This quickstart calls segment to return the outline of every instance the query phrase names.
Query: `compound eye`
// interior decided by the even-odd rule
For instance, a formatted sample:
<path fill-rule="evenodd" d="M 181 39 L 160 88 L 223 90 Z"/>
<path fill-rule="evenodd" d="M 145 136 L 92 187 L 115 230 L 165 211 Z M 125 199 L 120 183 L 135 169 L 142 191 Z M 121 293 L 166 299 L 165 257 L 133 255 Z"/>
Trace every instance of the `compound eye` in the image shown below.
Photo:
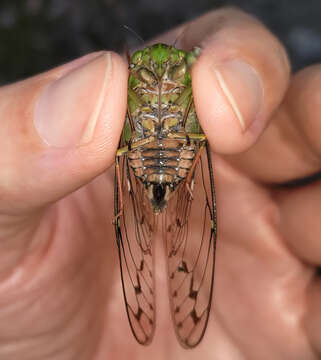
<path fill-rule="evenodd" d="M 139 50 L 137 51 L 133 54 L 133 55 L 131 59 L 131 62 L 136 65 L 140 63 L 142 61 L 143 51 Z"/>

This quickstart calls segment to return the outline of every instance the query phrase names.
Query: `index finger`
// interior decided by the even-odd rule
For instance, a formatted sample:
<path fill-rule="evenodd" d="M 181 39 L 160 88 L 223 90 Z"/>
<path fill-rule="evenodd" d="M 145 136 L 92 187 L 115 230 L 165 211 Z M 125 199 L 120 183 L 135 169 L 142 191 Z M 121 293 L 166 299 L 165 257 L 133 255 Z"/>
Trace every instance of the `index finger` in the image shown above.
<path fill-rule="evenodd" d="M 226 154 L 238 154 L 250 148 L 257 140 L 267 125 L 273 113 L 281 102 L 288 86 L 290 71 L 290 64 L 284 47 L 278 40 L 259 20 L 235 8 L 223 8 L 208 13 L 190 22 L 184 24 L 154 39 L 153 42 L 163 42 L 175 44 L 176 47 L 188 50 L 195 46 L 202 47 L 202 53 L 192 69 L 194 103 L 202 127 L 212 147 L 217 153 Z"/>
<path fill-rule="evenodd" d="M 316 173 L 319 173 L 321 169 L 321 153 L 320 138 L 321 124 L 319 120 L 320 116 L 321 103 L 320 99 L 321 89 L 321 67 L 319 63 L 315 65 L 302 70 L 293 76 L 290 86 L 282 104 L 274 114 L 269 126 L 254 147 L 244 154 L 234 156 L 229 159 L 233 164 L 253 179 L 260 182 L 269 183 L 285 183 L 297 179 L 310 177 L 312 181 L 311 174 L 316 174 L 314 178 L 319 178 Z"/>
<path fill-rule="evenodd" d="M 179 41 L 183 48 L 189 48 L 196 45 L 203 47 L 202 55 L 192 68 L 194 101 L 201 125 L 215 151 L 224 154 L 231 154 L 243 152 L 254 144 L 266 126 L 272 114 L 281 102 L 288 86 L 290 70 L 289 62 L 283 46 L 269 30 L 255 18 L 243 12 L 233 8 L 227 8 L 209 13 L 191 23 L 187 24 Z"/>

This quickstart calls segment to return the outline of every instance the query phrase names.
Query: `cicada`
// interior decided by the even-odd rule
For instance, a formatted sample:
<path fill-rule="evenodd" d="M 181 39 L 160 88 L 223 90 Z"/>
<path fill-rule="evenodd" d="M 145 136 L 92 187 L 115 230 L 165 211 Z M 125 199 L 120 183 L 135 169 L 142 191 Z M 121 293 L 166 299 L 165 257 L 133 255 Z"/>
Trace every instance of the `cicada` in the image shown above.
<path fill-rule="evenodd" d="M 115 227 L 120 263 L 123 292 L 127 314 L 133 335 L 140 344 L 146 345 L 151 342 L 155 328 L 155 294 L 154 252 L 156 235 L 160 223 L 167 261 L 167 273 L 171 314 L 177 338 L 183 347 L 192 348 L 198 345 L 204 336 L 209 317 L 212 299 L 216 241 L 216 207 L 211 155 L 208 143 L 199 123 L 194 107 L 190 69 L 200 53 L 199 47 L 187 52 L 165 44 L 158 43 L 135 52 L 129 60 L 128 103 L 127 115 L 115 161 Z"/>

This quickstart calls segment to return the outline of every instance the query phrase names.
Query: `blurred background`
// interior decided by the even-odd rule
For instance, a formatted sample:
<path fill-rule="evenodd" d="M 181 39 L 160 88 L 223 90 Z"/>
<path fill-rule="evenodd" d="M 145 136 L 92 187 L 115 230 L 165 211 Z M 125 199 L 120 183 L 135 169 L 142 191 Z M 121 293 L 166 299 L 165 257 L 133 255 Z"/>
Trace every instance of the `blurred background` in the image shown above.
<path fill-rule="evenodd" d="M 321 0 L 180 0 L 20 0 L 0 0 L 0 85 L 33 75 L 92 51 L 103 49 L 122 50 L 126 42 L 130 44 L 134 36 L 122 28 L 123 23 L 135 30 L 143 39 L 147 40 L 159 33 L 210 10 L 227 5 L 237 6 L 255 15 L 269 27 L 284 43 L 289 53 L 294 71 L 306 66 L 321 61 Z"/>

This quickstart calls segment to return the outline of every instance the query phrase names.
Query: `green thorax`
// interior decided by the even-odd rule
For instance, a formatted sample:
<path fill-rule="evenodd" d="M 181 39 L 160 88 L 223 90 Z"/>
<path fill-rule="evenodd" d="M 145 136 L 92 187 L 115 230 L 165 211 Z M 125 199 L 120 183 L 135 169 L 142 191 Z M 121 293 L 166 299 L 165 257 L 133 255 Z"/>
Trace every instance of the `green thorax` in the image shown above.
<path fill-rule="evenodd" d="M 129 67 L 130 71 L 128 89 L 128 110 L 135 126 L 135 138 L 132 140 L 145 138 L 154 135 L 159 138 L 166 137 L 169 132 L 175 133 L 185 131 L 189 133 L 202 133 L 194 109 L 192 97 L 192 92 L 190 68 L 196 59 L 200 50 L 196 48 L 189 52 L 177 49 L 174 47 L 159 43 L 135 52 L 132 57 Z M 127 143 L 132 134 L 128 119 L 127 120 L 124 128 L 123 137 Z"/>

